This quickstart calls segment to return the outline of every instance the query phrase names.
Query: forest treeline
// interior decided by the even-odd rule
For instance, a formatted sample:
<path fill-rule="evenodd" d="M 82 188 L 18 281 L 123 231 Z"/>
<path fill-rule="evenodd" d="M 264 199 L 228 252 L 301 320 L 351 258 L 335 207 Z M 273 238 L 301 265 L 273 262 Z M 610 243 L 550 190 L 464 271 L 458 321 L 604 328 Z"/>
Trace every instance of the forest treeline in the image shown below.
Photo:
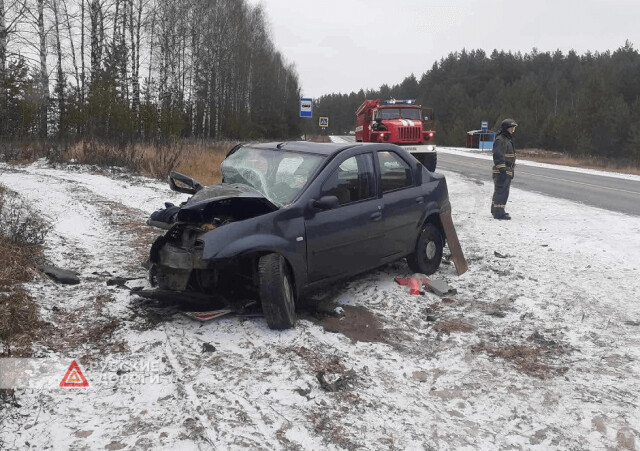
<path fill-rule="evenodd" d="M 0 0 L 0 138 L 7 140 L 90 138 L 113 141 L 154 141 L 180 137 L 243 139 L 281 138 L 299 135 L 298 105 L 300 92 L 297 72 L 275 48 L 269 33 L 263 7 L 250 5 L 244 0 Z"/>
<path fill-rule="evenodd" d="M 377 90 L 325 95 L 318 99 L 316 109 L 319 116 L 330 116 L 329 133 L 342 134 L 354 129 L 356 109 L 365 98 L 395 99 L 414 98 L 422 105 L 434 108 L 438 145 L 464 146 L 467 131 L 481 128 L 481 120 L 489 120 L 489 128 L 498 129 L 500 121 L 506 117 L 514 117 L 519 124 L 516 138 L 518 147 L 539 148 L 563 152 L 577 156 L 597 156 L 640 164 L 640 55 L 628 41 L 624 46 L 612 52 L 577 54 L 574 50 L 564 55 L 561 51 L 541 53 L 535 50 L 528 54 L 494 51 L 488 56 L 482 49 L 452 53 L 435 64 L 418 79 L 412 74 L 397 85 L 383 85 Z"/>

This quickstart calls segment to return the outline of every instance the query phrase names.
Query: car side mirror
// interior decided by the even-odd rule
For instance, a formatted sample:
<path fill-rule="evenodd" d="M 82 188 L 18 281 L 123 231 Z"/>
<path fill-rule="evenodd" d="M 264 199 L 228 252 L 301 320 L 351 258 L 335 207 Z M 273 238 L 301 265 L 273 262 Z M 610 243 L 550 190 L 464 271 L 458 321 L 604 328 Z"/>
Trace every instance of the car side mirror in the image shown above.
<path fill-rule="evenodd" d="M 416 180 L 416 185 L 418 186 L 422 185 L 423 171 L 424 167 L 422 163 L 418 162 L 416 168 L 415 176 Z"/>
<path fill-rule="evenodd" d="M 312 202 L 312 206 L 317 209 L 323 210 L 327 210 L 332 209 L 339 207 L 339 201 L 336 195 L 328 195 L 327 196 L 323 196 L 319 199 Z"/>
<path fill-rule="evenodd" d="M 169 175 L 169 182 L 170 188 L 174 191 L 187 194 L 194 194 L 202 189 L 203 187 L 201 184 L 190 177 L 175 171 L 172 171 Z"/>

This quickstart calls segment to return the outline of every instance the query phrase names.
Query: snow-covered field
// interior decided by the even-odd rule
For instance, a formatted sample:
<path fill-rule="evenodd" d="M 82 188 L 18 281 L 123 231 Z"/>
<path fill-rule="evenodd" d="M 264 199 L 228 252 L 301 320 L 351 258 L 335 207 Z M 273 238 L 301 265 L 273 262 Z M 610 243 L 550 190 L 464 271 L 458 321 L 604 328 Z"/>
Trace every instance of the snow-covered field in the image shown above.
<path fill-rule="evenodd" d="M 148 215 L 167 201 L 183 200 L 163 183 L 119 173 L 99 175 L 78 167 L 54 169 L 40 161 L 27 167 L 0 167 L 0 182 L 16 190 L 51 221 L 46 255 L 55 265 L 78 271 L 83 283 L 64 287 L 42 277 L 28 288 L 41 307 L 42 318 L 51 323 L 51 333 L 34 345 L 36 358 L 77 360 L 91 386 L 84 388 L 18 389 L 18 404 L 0 408 L 0 448 L 11 449 L 315 449 L 640 449 L 640 219 L 519 190 L 515 179 L 508 207 L 513 221 L 493 221 L 489 212 L 492 186 L 446 173 L 457 231 L 471 270 L 458 277 L 452 265 L 443 265 L 433 277 L 445 279 L 458 293 L 447 297 L 410 295 L 407 287 L 396 285 L 392 278 L 409 274 L 405 262 L 394 263 L 331 288 L 324 297 L 344 306 L 358 306 L 374 314 L 383 330 L 371 341 L 355 341 L 305 316 L 292 331 L 269 331 L 263 318 L 229 316 L 202 325 L 170 311 L 147 308 L 126 290 L 105 284 L 111 276 L 141 277 L 128 285 L 143 285 L 145 273 L 139 265 L 156 233 L 142 224 Z M 340 377 L 346 383 L 336 392 L 324 390 L 316 376 L 322 371 L 330 382 Z"/>

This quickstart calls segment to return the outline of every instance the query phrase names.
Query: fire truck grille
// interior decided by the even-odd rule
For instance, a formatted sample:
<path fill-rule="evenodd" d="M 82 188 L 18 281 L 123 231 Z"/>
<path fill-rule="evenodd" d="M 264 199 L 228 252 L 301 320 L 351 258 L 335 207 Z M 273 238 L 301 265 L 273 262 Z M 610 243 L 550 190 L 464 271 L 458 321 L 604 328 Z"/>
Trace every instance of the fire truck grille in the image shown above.
<path fill-rule="evenodd" d="M 411 127 L 399 127 L 398 131 L 399 135 L 400 142 L 415 142 L 421 140 L 421 131 L 420 127 Z"/>

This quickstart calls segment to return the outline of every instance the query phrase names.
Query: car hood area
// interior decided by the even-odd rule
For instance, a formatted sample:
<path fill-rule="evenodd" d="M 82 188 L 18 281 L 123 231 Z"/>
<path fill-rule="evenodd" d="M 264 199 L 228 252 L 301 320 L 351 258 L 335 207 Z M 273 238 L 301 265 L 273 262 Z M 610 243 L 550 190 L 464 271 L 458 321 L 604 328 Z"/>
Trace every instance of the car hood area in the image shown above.
<path fill-rule="evenodd" d="M 185 202 L 178 206 L 169 203 L 165 204 L 165 208 L 158 210 L 151 215 L 150 219 L 151 225 L 172 224 L 176 222 L 195 224 L 211 224 L 218 226 L 226 223 L 240 221 L 259 216 L 278 210 L 277 206 L 251 187 L 241 184 L 220 183 L 202 188 L 194 194 Z"/>
<path fill-rule="evenodd" d="M 279 208 L 261 194 L 247 185 L 221 183 L 219 184 L 205 187 L 192 196 L 180 209 L 176 218 L 178 222 L 199 223 L 212 223 L 215 219 L 239 221 L 258 216 L 278 210 Z"/>

